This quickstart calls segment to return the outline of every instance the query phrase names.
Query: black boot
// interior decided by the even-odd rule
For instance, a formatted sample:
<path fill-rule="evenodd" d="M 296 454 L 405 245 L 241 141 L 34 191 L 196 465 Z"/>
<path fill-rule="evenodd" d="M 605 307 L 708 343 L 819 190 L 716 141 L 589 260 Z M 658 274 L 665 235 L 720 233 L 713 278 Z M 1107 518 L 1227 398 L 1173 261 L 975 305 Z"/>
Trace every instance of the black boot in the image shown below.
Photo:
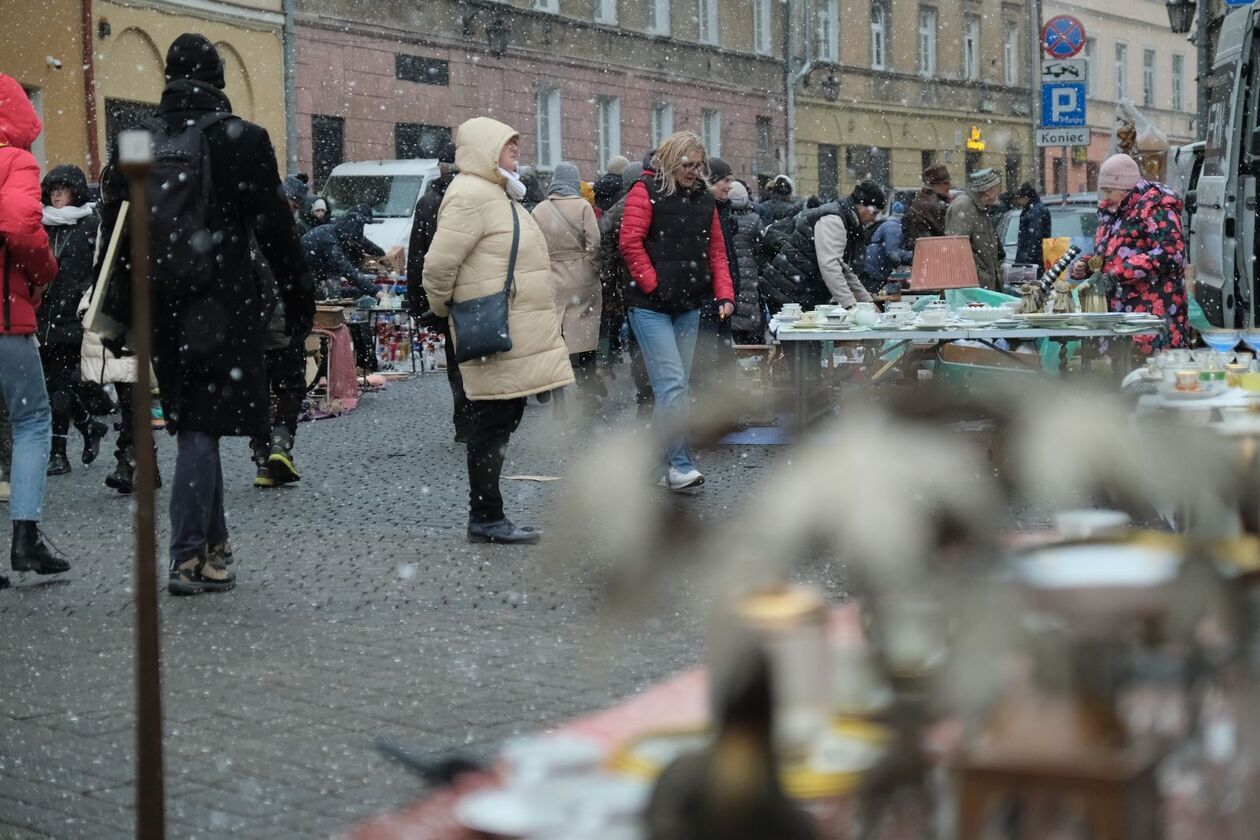
<path fill-rule="evenodd" d="M 292 453 L 293 437 L 284 427 L 277 427 L 272 430 L 269 454 L 266 461 L 267 466 L 276 484 L 280 485 L 300 481 L 300 476 L 296 468 Z"/>
<path fill-rule="evenodd" d="M 44 575 L 62 573 L 70 570 L 70 565 L 66 560 L 53 556 L 43 541 L 38 529 L 38 523 L 34 521 L 13 520 L 14 529 L 11 553 L 11 566 L 14 571 L 33 571 L 38 574 Z"/>
<path fill-rule="evenodd" d="M 485 543 L 509 545 L 514 544 L 525 544 L 530 545 L 538 543 L 541 537 L 541 532 L 529 527 L 519 528 L 506 518 L 496 522 L 488 523 L 479 523 L 470 521 L 468 525 L 467 538 L 470 543 Z"/>
<path fill-rule="evenodd" d="M 81 458 L 85 465 L 91 464 L 98 457 L 101 443 L 108 431 L 108 427 L 105 423 L 90 418 L 82 424 L 76 424 L 76 428 L 83 437 L 83 450 Z"/>
<path fill-rule="evenodd" d="M 108 487 L 116 490 L 121 494 L 127 495 L 133 492 L 134 473 L 135 467 L 130 448 L 126 451 L 116 453 L 116 466 L 113 472 L 105 478 L 105 482 Z"/>
<path fill-rule="evenodd" d="M 54 435 L 46 475 L 53 476 L 67 475 L 72 471 L 66 452 L 67 445 L 66 437 Z"/>

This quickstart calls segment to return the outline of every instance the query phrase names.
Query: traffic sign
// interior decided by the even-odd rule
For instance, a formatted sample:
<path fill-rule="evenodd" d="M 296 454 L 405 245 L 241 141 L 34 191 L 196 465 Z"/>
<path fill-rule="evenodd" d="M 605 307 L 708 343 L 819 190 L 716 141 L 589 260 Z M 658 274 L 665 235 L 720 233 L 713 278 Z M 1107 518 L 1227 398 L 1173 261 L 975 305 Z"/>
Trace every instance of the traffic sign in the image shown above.
<path fill-rule="evenodd" d="M 1088 127 L 1078 128 L 1038 128 L 1035 135 L 1035 142 L 1037 147 L 1071 146 L 1089 146 L 1091 139 L 1091 133 Z"/>
<path fill-rule="evenodd" d="M 1078 127 L 1086 124 L 1086 86 L 1084 82 L 1047 82 L 1042 84 L 1041 126 L 1050 128 Z"/>
<path fill-rule="evenodd" d="M 1041 64 L 1041 81 L 1045 83 L 1068 82 L 1087 82 L 1089 60 L 1077 58 L 1078 59 L 1060 59 L 1043 60 Z"/>
<path fill-rule="evenodd" d="M 1066 59 L 1075 56 L 1085 47 L 1086 39 L 1084 26 L 1077 18 L 1067 15 L 1058 15 L 1048 20 L 1042 28 L 1041 37 L 1043 49 L 1048 57 L 1056 59 Z"/>
<path fill-rule="evenodd" d="M 1225 6 L 1249 6 L 1254 0 L 1225 0 Z"/>

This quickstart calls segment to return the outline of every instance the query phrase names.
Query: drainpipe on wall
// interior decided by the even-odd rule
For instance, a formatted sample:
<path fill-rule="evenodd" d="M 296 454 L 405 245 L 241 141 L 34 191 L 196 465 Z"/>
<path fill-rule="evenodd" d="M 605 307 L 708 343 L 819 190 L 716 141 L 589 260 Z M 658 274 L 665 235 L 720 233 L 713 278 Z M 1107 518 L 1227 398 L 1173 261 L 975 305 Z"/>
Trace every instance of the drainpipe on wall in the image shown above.
<path fill-rule="evenodd" d="M 92 0 L 82 0 L 81 13 L 82 64 L 84 80 L 84 95 L 85 99 L 87 154 L 85 162 L 90 183 L 99 181 L 101 168 L 98 152 L 98 115 L 97 111 L 94 54 L 94 20 Z"/>
<path fill-rule="evenodd" d="M 295 71 L 295 0 L 283 0 L 283 65 L 284 79 L 286 138 L 286 175 L 295 175 L 298 170 L 296 96 Z"/>
<path fill-rule="evenodd" d="M 1044 149 L 1036 145 L 1036 134 L 1040 124 L 1040 114 L 1041 100 L 1040 96 L 1042 4 L 1041 0 L 1029 0 L 1030 28 L 1030 109 L 1032 133 L 1030 139 L 1033 143 L 1031 163 L 1036 171 L 1032 181 L 1042 195 L 1046 192 L 1045 176 L 1045 162 Z M 1096 68 L 1090 67 L 1088 72 L 1094 72 Z"/>

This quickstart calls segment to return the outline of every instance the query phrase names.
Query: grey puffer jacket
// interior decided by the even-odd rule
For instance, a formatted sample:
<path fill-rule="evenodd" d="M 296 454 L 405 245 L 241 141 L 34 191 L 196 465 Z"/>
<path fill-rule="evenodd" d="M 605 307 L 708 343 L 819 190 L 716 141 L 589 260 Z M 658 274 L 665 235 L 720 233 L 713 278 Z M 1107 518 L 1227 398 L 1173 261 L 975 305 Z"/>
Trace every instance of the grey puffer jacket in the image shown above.
<path fill-rule="evenodd" d="M 751 205 L 740 207 L 732 203 L 731 210 L 735 226 L 733 238 L 733 248 L 736 266 L 735 310 L 731 323 L 732 329 L 739 332 L 758 333 L 764 329 L 759 289 L 760 267 L 757 257 L 759 251 L 763 229 L 761 217 Z"/>

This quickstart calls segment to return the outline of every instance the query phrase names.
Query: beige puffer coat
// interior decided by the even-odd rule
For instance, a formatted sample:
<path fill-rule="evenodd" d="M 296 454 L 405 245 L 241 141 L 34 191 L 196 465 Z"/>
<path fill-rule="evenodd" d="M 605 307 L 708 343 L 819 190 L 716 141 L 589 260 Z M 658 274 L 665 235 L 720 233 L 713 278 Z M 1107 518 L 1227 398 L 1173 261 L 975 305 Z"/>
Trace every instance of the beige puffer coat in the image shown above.
<path fill-rule="evenodd" d="M 562 336 L 570 354 L 593 351 L 598 348 L 602 295 L 599 277 L 600 231 L 592 205 L 582 196 L 554 196 L 539 204 L 533 211 L 534 218 L 545 237 L 549 248 L 557 314 L 561 321 Z"/>
<path fill-rule="evenodd" d="M 546 241 L 531 215 L 509 198 L 505 191 L 506 180 L 497 170 L 501 150 L 518 132 L 504 124 L 484 116 L 465 121 L 458 129 L 456 163 L 461 173 L 451 182 L 439 210 L 437 229 L 426 256 L 422 282 L 435 314 L 446 317 L 450 300 L 460 302 L 501 292 L 505 283 L 513 233 L 512 211 L 516 211 L 521 228 L 513 291 L 509 303 L 509 334 L 513 345 L 510 351 L 460 364 L 465 391 L 470 400 L 510 399 L 532 395 L 574 383 L 574 377 L 556 313 L 550 262 Z M 458 348 L 458 336 L 452 323 L 453 338 Z"/>

